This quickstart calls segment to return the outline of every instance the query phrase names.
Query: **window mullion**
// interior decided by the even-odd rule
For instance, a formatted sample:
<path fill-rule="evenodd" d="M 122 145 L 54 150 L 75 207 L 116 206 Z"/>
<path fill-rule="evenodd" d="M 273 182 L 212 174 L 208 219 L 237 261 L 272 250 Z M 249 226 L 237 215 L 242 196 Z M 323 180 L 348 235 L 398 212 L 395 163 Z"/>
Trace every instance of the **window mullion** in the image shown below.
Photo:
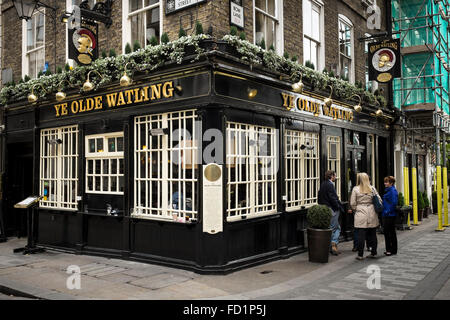
<path fill-rule="evenodd" d="M 168 140 L 168 135 L 163 135 L 161 141 L 162 139 L 162 203 L 161 205 L 163 217 L 168 217 L 168 200 L 169 200 L 172 205 L 172 198 L 168 199 L 168 187 L 169 180 L 168 178 L 172 179 L 172 176 L 168 177 L 168 153 L 170 152 L 170 148 L 168 145 L 169 141 Z M 162 128 L 168 127 L 168 123 L 167 114 L 162 114 Z"/>

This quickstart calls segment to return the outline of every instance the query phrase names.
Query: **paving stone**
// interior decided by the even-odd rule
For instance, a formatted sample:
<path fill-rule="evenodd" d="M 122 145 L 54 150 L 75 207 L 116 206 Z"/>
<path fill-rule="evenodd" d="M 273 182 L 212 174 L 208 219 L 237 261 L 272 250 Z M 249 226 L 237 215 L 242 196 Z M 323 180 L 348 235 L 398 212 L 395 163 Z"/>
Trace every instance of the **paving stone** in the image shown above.
<path fill-rule="evenodd" d="M 190 278 L 166 273 L 161 273 L 163 274 L 158 274 L 153 276 L 144 278 L 130 282 L 133 285 L 150 289 L 155 290 L 169 286 L 173 284 L 184 282 L 190 280 Z"/>

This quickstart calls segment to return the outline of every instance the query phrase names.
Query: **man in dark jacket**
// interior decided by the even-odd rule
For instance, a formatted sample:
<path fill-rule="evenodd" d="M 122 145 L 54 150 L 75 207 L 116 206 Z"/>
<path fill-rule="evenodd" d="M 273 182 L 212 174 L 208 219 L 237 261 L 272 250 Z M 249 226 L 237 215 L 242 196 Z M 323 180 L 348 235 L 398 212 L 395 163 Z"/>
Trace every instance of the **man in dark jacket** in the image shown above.
<path fill-rule="evenodd" d="M 342 208 L 342 205 L 337 195 L 334 183 L 336 179 L 336 174 L 333 170 L 328 170 L 325 174 L 325 181 L 321 185 L 318 194 L 318 202 L 319 204 L 328 206 L 332 211 L 332 217 L 331 222 L 330 229 L 332 229 L 331 246 L 331 253 L 334 255 L 338 255 L 339 253 L 337 246 L 339 242 L 340 231 L 341 229 L 339 223 L 339 215 Z"/>

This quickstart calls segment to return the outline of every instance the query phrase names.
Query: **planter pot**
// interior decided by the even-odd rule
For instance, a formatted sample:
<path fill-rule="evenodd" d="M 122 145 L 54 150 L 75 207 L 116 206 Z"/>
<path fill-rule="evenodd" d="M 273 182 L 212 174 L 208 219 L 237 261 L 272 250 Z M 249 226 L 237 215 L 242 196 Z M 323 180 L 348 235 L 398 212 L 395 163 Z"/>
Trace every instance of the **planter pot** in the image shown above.
<path fill-rule="evenodd" d="M 213 50 L 217 47 L 216 43 L 214 39 L 204 39 L 199 42 L 199 46 L 207 51 Z"/>
<path fill-rule="evenodd" d="M 424 210 L 425 209 L 419 209 L 418 212 L 418 221 L 422 221 L 423 220 Z"/>
<path fill-rule="evenodd" d="M 433 198 L 432 203 L 432 204 L 433 209 L 432 207 L 433 211 L 432 209 L 433 214 L 437 214 L 438 211 L 437 200 L 434 200 Z"/>
<path fill-rule="evenodd" d="M 309 260 L 310 262 L 327 263 L 328 261 L 330 246 L 332 231 L 331 229 L 324 229 L 326 230 L 318 229 L 314 229 L 308 228 L 307 231 L 308 246 Z"/>
<path fill-rule="evenodd" d="M 428 218 L 431 213 L 431 209 L 430 207 L 426 207 L 424 211 L 424 218 Z"/>
<path fill-rule="evenodd" d="M 184 48 L 185 56 L 188 56 L 196 54 L 195 47 L 194 45 L 186 45 Z"/>

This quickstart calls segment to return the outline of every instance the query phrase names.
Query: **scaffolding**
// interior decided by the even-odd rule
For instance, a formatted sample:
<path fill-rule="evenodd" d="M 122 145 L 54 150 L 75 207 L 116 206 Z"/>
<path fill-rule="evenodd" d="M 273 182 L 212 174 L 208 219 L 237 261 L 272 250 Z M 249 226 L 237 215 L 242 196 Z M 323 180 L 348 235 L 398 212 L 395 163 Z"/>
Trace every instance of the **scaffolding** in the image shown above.
<path fill-rule="evenodd" d="M 415 106 L 419 109 L 425 104 L 434 105 L 437 113 L 449 115 L 449 84 L 450 80 L 449 43 L 450 0 L 392 0 L 392 27 L 393 37 L 400 39 L 402 50 L 402 78 L 395 79 L 393 87 L 395 107 L 402 109 L 408 106 Z"/>

